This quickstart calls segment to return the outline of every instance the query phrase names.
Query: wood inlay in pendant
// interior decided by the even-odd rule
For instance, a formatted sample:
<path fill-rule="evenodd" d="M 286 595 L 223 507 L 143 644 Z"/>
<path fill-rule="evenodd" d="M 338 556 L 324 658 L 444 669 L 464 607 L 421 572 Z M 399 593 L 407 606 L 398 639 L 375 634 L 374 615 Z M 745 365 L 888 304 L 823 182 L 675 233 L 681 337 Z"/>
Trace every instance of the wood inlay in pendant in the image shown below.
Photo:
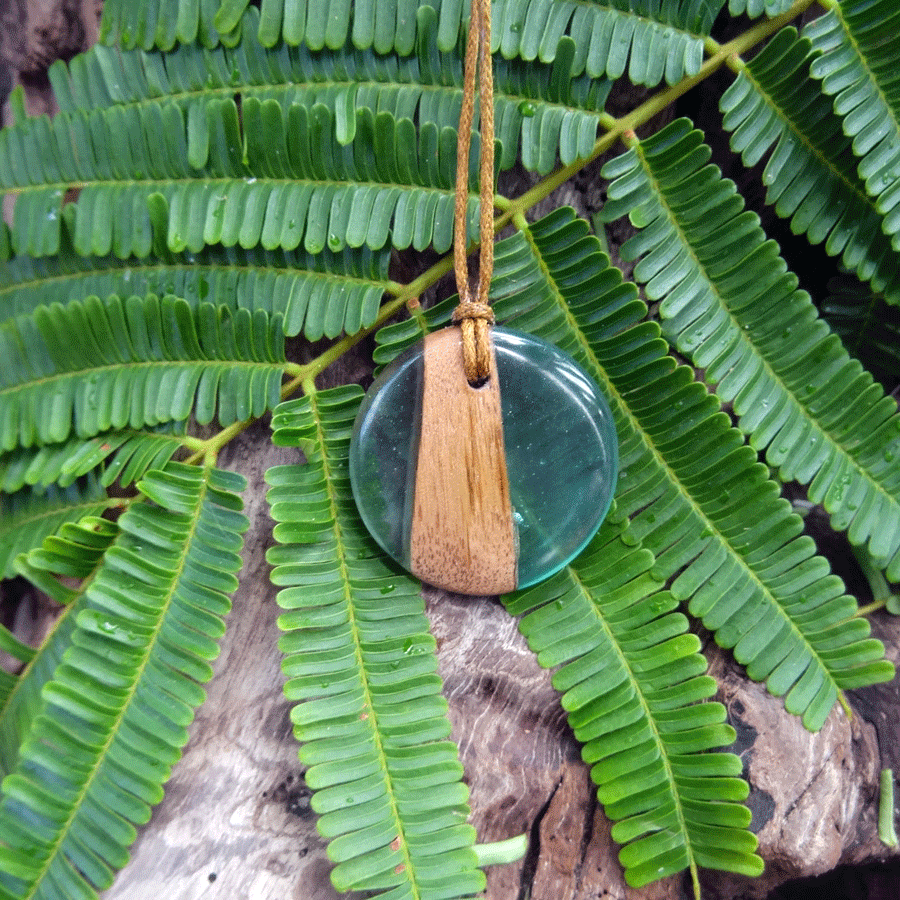
<path fill-rule="evenodd" d="M 465 377 L 459 328 L 449 328 L 430 334 L 425 338 L 421 421 L 410 537 L 410 571 L 430 584 L 469 594 L 496 594 L 508 592 L 516 588 L 516 540 L 505 457 L 500 389 L 496 359 L 492 359 L 492 375 L 482 387 L 471 387 Z"/>

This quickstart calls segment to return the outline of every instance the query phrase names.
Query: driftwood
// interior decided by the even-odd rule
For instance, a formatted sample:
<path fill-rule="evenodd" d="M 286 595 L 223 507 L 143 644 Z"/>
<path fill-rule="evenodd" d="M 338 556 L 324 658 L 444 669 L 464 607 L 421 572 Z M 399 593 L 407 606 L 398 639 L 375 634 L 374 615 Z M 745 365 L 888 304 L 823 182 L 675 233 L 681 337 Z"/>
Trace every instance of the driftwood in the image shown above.
<path fill-rule="evenodd" d="M 220 463 L 249 477 L 245 506 L 251 522 L 241 580 L 206 703 L 198 712 L 185 753 L 168 783 L 166 796 L 136 840 L 131 861 L 105 896 L 110 900 L 207 900 L 334 900 L 323 840 L 318 837 L 282 691 L 275 596 L 264 555 L 272 540 L 262 475 L 270 465 L 296 460 L 291 452 L 271 446 L 266 425 L 260 423 L 229 448 Z M 689 896 L 685 877 L 674 877 L 639 891 L 626 889 L 605 819 L 547 673 L 540 669 L 507 613 L 492 598 L 465 598 L 426 588 L 426 599 L 454 729 L 471 789 L 472 820 L 484 842 L 527 833 L 530 847 L 524 861 L 488 871 L 488 900 L 586 900 L 590 898 L 676 900 Z M 749 800 L 767 872 L 757 880 L 703 872 L 706 898 L 761 898 L 785 879 L 828 871 L 839 864 L 870 862 L 888 857 L 876 834 L 878 773 L 883 766 L 900 772 L 900 686 L 895 682 L 851 694 L 852 720 L 836 708 L 819 734 L 811 734 L 710 642 L 707 653 L 738 738 L 737 747 L 753 790 Z M 44 73 L 51 60 L 82 50 L 96 35 L 96 0 L 7 0 L 0 14 L 0 54 L 13 69 L 12 82 L 24 83 L 30 112 L 53 110 Z M 589 214 L 599 202 L 599 181 L 564 186 L 564 199 Z M 896 663 L 899 655 L 896 630 L 876 615 L 873 627 Z M 366 371 L 364 363 L 350 361 L 343 379 L 358 380 Z"/>
<path fill-rule="evenodd" d="M 289 707 L 282 697 L 274 590 L 268 583 L 264 551 L 272 543 L 261 475 L 269 465 L 293 460 L 287 452 L 269 445 L 263 426 L 250 431 L 222 464 L 241 470 L 250 480 L 246 508 L 252 522 L 241 580 L 207 703 L 200 709 L 184 758 L 174 771 L 165 799 L 137 840 L 132 861 L 106 896 L 111 900 L 139 900 L 158 895 L 177 900 L 223 897 L 257 900 L 322 900 L 337 897 L 330 885 L 323 842 L 317 836 L 289 722 Z M 685 879 L 674 877 L 639 891 L 625 888 L 608 828 L 551 683 L 502 607 L 491 598 L 466 598 L 427 588 L 426 598 L 452 720 L 471 791 L 472 820 L 485 842 L 528 833 L 530 849 L 522 862 L 488 870 L 489 900 L 587 900 L 591 898 L 678 900 L 691 896 Z M 882 766 L 900 767 L 900 747 L 892 734 L 900 695 L 896 683 L 851 694 L 853 720 L 836 708 L 821 731 L 812 735 L 760 686 L 747 681 L 734 663 L 711 644 L 706 649 L 738 736 L 737 747 L 753 789 L 749 800 L 767 869 L 760 880 L 703 872 L 705 898 L 761 898 L 785 879 L 825 872 L 839 864 L 887 858 L 876 832 L 878 775 Z M 899 655 L 896 643 L 889 653 L 896 662 Z"/>

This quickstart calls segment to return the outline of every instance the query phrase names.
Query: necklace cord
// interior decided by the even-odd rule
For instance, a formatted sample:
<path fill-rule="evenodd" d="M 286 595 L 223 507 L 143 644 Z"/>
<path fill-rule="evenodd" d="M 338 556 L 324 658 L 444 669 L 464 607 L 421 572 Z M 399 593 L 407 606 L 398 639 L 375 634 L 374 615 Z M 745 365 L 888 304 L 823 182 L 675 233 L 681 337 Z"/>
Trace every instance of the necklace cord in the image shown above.
<path fill-rule="evenodd" d="M 491 13 L 490 0 L 472 0 L 470 22 L 465 54 L 463 95 L 458 134 L 456 184 L 454 216 L 454 268 L 460 301 L 451 320 L 461 328 L 464 370 L 469 384 L 475 386 L 483 384 L 491 375 L 489 327 L 495 320 L 488 298 L 494 260 L 493 234 L 494 216 L 494 120 L 491 45 Z M 480 203 L 480 242 L 478 284 L 474 296 L 470 286 L 467 259 L 467 219 L 469 159 L 474 109 L 476 78 L 478 82 L 481 122 L 481 149 L 479 175 Z"/>

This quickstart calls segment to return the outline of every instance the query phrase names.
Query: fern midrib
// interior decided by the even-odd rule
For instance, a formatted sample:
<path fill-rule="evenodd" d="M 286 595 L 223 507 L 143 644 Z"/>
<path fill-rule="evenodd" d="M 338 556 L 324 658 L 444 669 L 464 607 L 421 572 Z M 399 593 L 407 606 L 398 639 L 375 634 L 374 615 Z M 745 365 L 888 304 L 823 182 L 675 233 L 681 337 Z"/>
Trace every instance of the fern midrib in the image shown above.
<path fill-rule="evenodd" d="M 813 158 L 817 160 L 821 167 L 840 183 L 847 192 L 859 200 L 878 220 L 882 218 L 871 195 L 868 194 L 861 183 L 855 180 L 844 171 L 832 164 L 832 160 L 821 151 L 818 145 L 811 142 L 806 133 L 795 126 L 794 121 L 785 114 L 781 106 L 777 105 L 774 100 L 753 74 L 748 65 L 741 60 L 738 68 L 754 86 L 759 95 L 799 143 L 803 145 Z"/>
<path fill-rule="evenodd" d="M 339 512 L 339 504 L 334 489 L 333 471 L 328 458 L 326 441 L 317 402 L 317 390 L 312 380 L 304 383 L 305 392 L 309 399 L 315 425 L 316 439 L 326 486 L 333 525 L 332 529 L 337 547 L 339 572 L 344 588 L 344 595 L 357 666 L 362 678 L 363 700 L 371 728 L 371 734 L 382 769 L 388 802 L 396 829 L 397 836 L 401 838 L 399 849 L 402 853 L 409 879 L 409 886 L 414 900 L 422 900 L 402 822 L 395 798 L 392 779 L 373 701 L 366 672 L 362 648 L 360 643 L 356 612 L 352 596 L 350 571 L 347 563 Z"/>
<path fill-rule="evenodd" d="M 845 18 L 840 4 L 836 3 L 832 9 L 835 15 L 840 21 L 845 35 L 856 52 L 868 78 L 869 84 L 875 87 L 879 99 L 883 108 L 887 113 L 893 126 L 893 134 L 895 141 L 900 141 L 900 121 L 896 110 L 883 91 L 880 80 L 876 76 L 868 55 L 849 27 Z M 883 137 L 877 144 L 872 147 L 860 161 L 867 159 L 871 153 L 876 152 L 885 139 Z M 896 178 L 890 183 L 896 183 Z"/>
<path fill-rule="evenodd" d="M 661 733 L 658 729 L 651 709 L 647 703 L 639 680 L 597 605 L 592 599 L 590 591 L 580 577 L 576 559 L 568 568 L 582 595 L 592 612 L 599 627 L 613 647 L 617 658 L 626 671 L 640 705 L 644 718 L 651 730 L 661 759 L 663 764 L 674 802 L 679 825 L 690 859 L 689 868 L 696 898 L 700 897 L 697 865 L 675 775 L 672 769 Z"/>
<path fill-rule="evenodd" d="M 299 277 L 308 276 L 327 282 L 364 286 L 373 285 L 384 285 L 386 290 L 391 283 L 388 278 L 373 277 L 369 278 L 357 275 L 345 275 L 328 271 L 267 265 L 193 264 L 183 261 L 168 263 L 156 262 L 145 264 L 142 260 L 132 257 L 126 260 L 118 260 L 102 268 L 94 268 L 45 276 L 36 276 L 0 285 L 0 303 L 5 297 L 14 296 L 19 290 L 32 291 L 43 285 L 52 285 L 84 279 L 103 277 L 107 273 L 122 270 L 165 273 L 186 271 L 201 273 L 214 273 L 229 272 L 237 274 L 285 274 Z M 4 274 L 9 272 L 8 267 Z"/>
<path fill-rule="evenodd" d="M 13 687 L 0 707 L 0 733 L 5 731 L 4 723 L 8 712 L 16 696 L 25 689 L 27 680 L 34 669 L 46 659 L 42 656 L 62 626 L 74 612 L 77 606 L 82 602 L 87 591 L 102 566 L 103 558 L 102 553 L 98 558 L 93 570 L 85 575 L 82 579 L 78 589 L 68 600 L 61 613 L 56 619 L 38 651 L 24 667 L 17 677 Z"/>
<path fill-rule="evenodd" d="M 81 190 L 91 187 L 123 187 L 144 186 L 149 191 L 174 185 L 191 184 L 200 184 L 207 186 L 240 184 L 251 185 L 255 184 L 276 186 L 291 185 L 315 187 L 332 186 L 360 188 L 364 187 L 393 188 L 429 192 L 449 196 L 454 195 L 454 188 L 411 183 L 350 180 L 337 180 L 314 178 L 273 177 L 253 174 L 225 176 L 219 175 L 208 175 L 198 171 L 197 176 L 187 177 L 182 176 L 162 179 L 109 178 L 81 181 L 45 183 L 4 188 L 4 194 L 17 196 L 50 189 L 65 192 L 71 190 Z M 470 190 L 470 203 L 477 198 L 477 194 Z M 227 196 L 220 199 L 225 202 Z"/>
<path fill-rule="evenodd" d="M 330 88 L 350 87 L 355 86 L 361 89 L 368 89 L 398 91 L 412 88 L 424 93 L 463 95 L 463 88 L 456 85 L 425 84 L 414 81 L 381 81 L 348 77 L 347 80 L 326 79 L 322 81 L 298 82 L 274 82 L 270 84 L 238 84 L 168 93 L 164 98 L 165 102 L 186 103 L 197 98 L 210 99 L 218 97 L 230 99 L 239 94 L 244 101 L 251 97 L 262 100 L 274 99 L 283 102 L 271 94 L 301 90 L 319 93 L 320 88 L 323 93 Z M 600 110 L 522 93 L 517 93 L 495 86 L 494 97 L 515 104 L 525 102 L 534 103 L 544 107 L 580 112 L 597 117 L 601 114 Z M 112 104 L 119 108 L 125 107 L 144 108 L 160 104 L 160 98 L 150 97 L 136 100 L 117 101 Z M 369 108 L 354 105 L 356 111 Z M 461 80 L 463 74 L 459 72 L 453 74 Z M 294 100 L 298 105 L 311 106 Z M 98 106 L 92 109 L 111 108 Z"/>
<path fill-rule="evenodd" d="M 613 401 L 621 416 L 629 422 L 634 432 L 638 434 L 647 451 L 656 464 L 666 475 L 666 483 L 675 488 L 704 527 L 702 533 L 719 542 L 730 558 L 735 560 L 768 602 L 769 607 L 784 621 L 798 638 L 835 690 L 838 698 L 844 708 L 849 710 L 846 701 L 829 668 L 794 622 L 787 614 L 771 590 L 759 577 L 740 552 L 734 548 L 712 519 L 708 517 L 703 507 L 697 504 L 676 473 L 669 465 L 635 415 L 623 401 L 618 391 L 608 377 L 581 330 L 577 325 L 574 333 L 591 362 L 594 378 L 603 384 L 607 398 Z M 525 236 L 534 249 L 535 255 L 551 286 L 558 305 L 569 315 L 565 299 L 556 286 L 556 282 L 531 237 L 530 232 L 526 231 Z M 667 579 L 675 573 L 666 573 Z"/>
<path fill-rule="evenodd" d="M 172 575 L 164 602 L 161 604 L 156 626 L 146 639 L 144 658 L 136 670 L 129 695 L 121 707 L 118 714 L 110 725 L 108 737 L 95 753 L 96 762 L 85 779 L 81 790 L 72 804 L 70 812 L 51 846 L 41 872 L 28 894 L 18 900 L 30 900 L 37 896 L 37 892 L 80 810 L 83 802 L 101 769 L 111 745 L 117 737 L 119 728 L 133 700 L 136 688 L 140 683 L 172 604 L 196 532 L 208 488 L 209 472 L 207 467 L 194 509 L 185 531 L 190 537 L 184 541 L 182 552 L 171 568 Z M 139 500 L 131 502 L 144 502 Z"/>
<path fill-rule="evenodd" d="M 696 269 L 701 275 L 707 290 L 727 315 L 742 345 L 749 348 L 752 354 L 761 361 L 769 380 L 782 390 L 792 408 L 793 413 L 792 420 L 804 419 L 812 423 L 818 433 L 848 465 L 859 479 L 874 486 L 878 495 L 893 509 L 896 517 L 900 520 L 900 500 L 884 486 L 881 475 L 874 475 L 859 462 L 852 449 L 836 438 L 830 430 L 825 428 L 818 416 L 801 403 L 794 390 L 789 388 L 779 373 L 773 368 L 764 350 L 754 341 L 708 274 L 706 268 L 697 255 L 694 248 L 669 203 L 667 194 L 656 178 L 643 152 L 642 144 L 638 141 L 634 144 L 634 148 L 643 166 L 644 172 L 651 184 L 656 198 L 664 209 L 670 226 L 677 235 L 682 246 L 688 253 Z"/>
<path fill-rule="evenodd" d="M 165 360 L 135 361 L 120 363 L 114 363 L 82 368 L 70 371 L 60 372 L 40 378 L 0 388 L 0 399 L 11 397 L 17 392 L 39 387 L 52 386 L 67 379 L 87 377 L 94 374 L 112 371 L 122 371 L 151 370 L 155 368 L 170 368 L 187 366 L 210 367 L 223 366 L 254 369 L 261 368 L 286 372 L 290 364 L 284 361 L 279 362 L 221 359 L 196 360 L 192 359 L 184 360 Z"/>
<path fill-rule="evenodd" d="M 123 501 L 119 498 L 98 498 L 95 502 L 85 501 L 78 503 L 67 503 L 63 506 L 55 507 L 49 510 L 44 510 L 39 514 L 16 518 L 6 527 L 0 529 L 0 535 L 7 534 L 20 529 L 25 525 L 42 521 L 58 515 L 62 512 L 67 512 L 81 510 L 89 511 L 99 508 L 109 509 L 121 506 Z"/>

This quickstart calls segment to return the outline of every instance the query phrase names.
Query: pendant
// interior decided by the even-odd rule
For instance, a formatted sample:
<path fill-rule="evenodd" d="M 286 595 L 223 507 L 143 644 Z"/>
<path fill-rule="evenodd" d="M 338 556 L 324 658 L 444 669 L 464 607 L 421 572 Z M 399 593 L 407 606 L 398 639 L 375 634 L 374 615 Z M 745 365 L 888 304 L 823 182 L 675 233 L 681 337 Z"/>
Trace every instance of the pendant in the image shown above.
<path fill-rule="evenodd" d="M 499 327 L 491 328 L 492 376 L 480 387 L 469 386 L 464 373 L 460 329 L 450 327 L 434 333 L 396 359 L 372 384 L 357 415 L 350 447 L 350 483 L 363 523 L 382 548 L 402 566 L 427 583 L 463 594 L 484 595 L 504 593 L 539 582 L 568 564 L 594 536 L 609 509 L 618 473 L 618 445 L 610 407 L 594 382 L 565 352 L 538 338 Z"/>

